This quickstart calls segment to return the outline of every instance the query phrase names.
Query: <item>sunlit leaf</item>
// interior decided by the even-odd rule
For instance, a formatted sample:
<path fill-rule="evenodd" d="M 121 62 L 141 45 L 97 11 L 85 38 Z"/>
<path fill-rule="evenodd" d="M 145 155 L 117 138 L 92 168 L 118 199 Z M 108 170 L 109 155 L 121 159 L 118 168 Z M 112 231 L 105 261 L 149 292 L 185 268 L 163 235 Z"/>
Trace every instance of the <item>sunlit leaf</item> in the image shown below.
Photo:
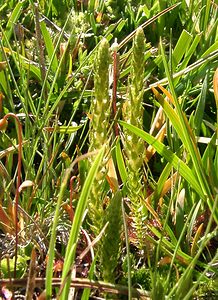
<path fill-rule="evenodd" d="M 152 145 L 160 155 L 164 157 L 168 162 L 172 163 L 172 164 L 176 170 L 180 173 L 183 178 L 187 180 L 190 185 L 191 186 L 195 189 L 198 194 L 204 199 L 205 197 L 202 191 L 201 187 L 198 182 L 195 175 L 187 165 L 175 154 L 170 150 L 163 144 L 157 140 L 152 136 L 144 131 L 130 124 L 128 124 L 120 120 L 120 124 L 124 126 L 131 131 L 143 139 L 148 143 Z"/>

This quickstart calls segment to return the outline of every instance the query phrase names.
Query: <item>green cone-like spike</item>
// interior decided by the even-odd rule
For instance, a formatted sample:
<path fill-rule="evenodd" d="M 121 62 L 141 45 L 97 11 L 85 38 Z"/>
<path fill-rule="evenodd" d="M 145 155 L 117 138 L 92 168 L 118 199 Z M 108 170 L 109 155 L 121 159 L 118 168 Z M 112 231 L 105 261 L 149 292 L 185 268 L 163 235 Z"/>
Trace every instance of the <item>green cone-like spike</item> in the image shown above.
<path fill-rule="evenodd" d="M 90 131 L 90 151 L 97 150 L 107 141 L 107 136 L 108 126 L 110 114 L 110 105 L 108 88 L 109 82 L 109 68 L 110 58 L 109 45 L 107 40 L 103 39 L 99 46 L 98 52 L 95 60 L 94 67 L 95 72 L 94 77 L 94 92 L 95 98 L 92 103 L 91 108 L 92 119 Z"/>
<path fill-rule="evenodd" d="M 143 195 L 142 190 L 143 188 L 141 183 L 143 160 L 145 156 L 145 146 L 143 140 L 129 131 L 124 129 L 124 146 L 128 171 L 128 177 L 127 184 L 131 201 L 131 206 L 132 214 L 138 236 L 139 243 L 142 245 L 142 238 L 141 236 L 143 224 L 143 205 L 141 200 Z M 125 121 L 141 129 L 143 128 L 143 105 L 142 107 L 144 88 L 143 90 L 144 70 L 145 37 L 142 28 L 138 28 L 133 43 L 132 53 L 131 72 L 129 82 L 128 96 L 123 109 L 123 117 Z"/>
<path fill-rule="evenodd" d="M 109 126 L 110 109 L 109 92 L 109 64 L 111 59 L 110 54 L 108 41 L 105 39 L 103 39 L 100 44 L 95 60 L 94 65 L 94 99 L 91 106 L 91 115 L 92 117 L 89 136 L 90 144 L 89 150 L 92 151 L 99 150 L 103 144 L 108 144 L 108 137 L 107 137 Z M 107 159 L 105 158 L 102 163 L 101 167 L 97 174 L 94 182 L 92 188 L 90 195 L 89 208 L 89 216 L 93 233 L 98 235 L 103 226 L 103 208 L 102 185 L 106 175 L 106 165 Z"/>
<path fill-rule="evenodd" d="M 120 191 L 118 191 L 111 200 L 105 213 L 105 223 L 108 222 L 108 225 L 105 232 L 101 247 L 101 265 L 103 277 L 104 281 L 112 283 L 115 282 L 115 277 L 114 272 L 116 267 L 118 263 L 119 256 L 121 244 L 121 239 L 122 221 L 123 223 L 122 216 L 122 211 L 121 207 L 122 195 Z"/>

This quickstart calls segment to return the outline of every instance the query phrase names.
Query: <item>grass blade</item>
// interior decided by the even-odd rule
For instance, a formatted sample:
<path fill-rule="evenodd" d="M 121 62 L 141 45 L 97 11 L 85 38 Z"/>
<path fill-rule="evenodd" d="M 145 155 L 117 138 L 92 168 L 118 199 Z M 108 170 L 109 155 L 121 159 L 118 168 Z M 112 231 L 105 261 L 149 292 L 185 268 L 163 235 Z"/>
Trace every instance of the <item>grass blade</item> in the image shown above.
<path fill-rule="evenodd" d="M 48 262 L 46 270 L 46 298 L 50 299 L 52 292 L 53 263 L 55 250 L 56 236 L 56 229 L 58 224 L 58 220 L 61 203 L 66 189 L 71 172 L 76 163 L 92 154 L 83 155 L 76 159 L 66 171 L 63 177 L 58 198 L 56 205 L 55 213 L 53 223 L 50 240 L 49 246 L 48 257 Z M 84 188 L 81 194 L 80 200 L 78 204 L 78 208 L 75 215 L 75 220 L 73 224 L 69 241 L 68 246 L 71 241 L 75 246 L 75 241 L 79 232 L 80 224 L 76 223 L 79 221 L 81 222 L 81 214 L 83 214 L 84 210 L 85 201 L 87 201 L 88 194 L 92 181 L 103 156 L 104 150 L 104 146 L 99 153 L 92 167 L 85 183 Z M 69 245 L 67 249 L 67 256 L 69 260 L 69 254 L 68 256 L 69 249 Z M 64 269 L 66 271 L 66 265 Z"/>
<path fill-rule="evenodd" d="M 116 159 L 119 172 L 123 183 L 125 183 L 127 179 L 127 173 L 124 161 L 123 156 L 120 145 L 120 141 L 118 140 L 116 144 Z"/>
<path fill-rule="evenodd" d="M 172 59 L 172 70 L 174 73 L 183 56 L 189 48 L 192 39 L 192 35 L 185 30 L 183 30 L 177 43 L 173 52 Z"/>
<path fill-rule="evenodd" d="M 22 7 L 25 3 L 25 1 L 21 1 L 17 3 L 10 17 L 6 26 L 6 31 L 5 33 L 8 40 L 10 40 L 11 34 L 12 36 L 14 26 L 16 23 L 21 13 Z"/>
<path fill-rule="evenodd" d="M 69 239 L 66 251 L 65 257 L 65 261 L 63 269 L 62 278 L 62 282 L 66 279 L 73 263 L 75 257 L 76 245 L 82 222 L 83 215 L 87 204 L 88 199 L 92 184 L 95 178 L 95 176 L 102 161 L 105 149 L 105 147 L 103 147 L 99 152 L 89 172 L 83 187 L 79 201 L 76 210 L 73 225 L 72 225 Z M 64 288 L 60 298 L 62 300 L 67 299 L 69 291 L 71 278 L 67 279 L 67 280 Z"/>
<path fill-rule="evenodd" d="M 143 139 L 154 147 L 160 155 L 164 157 L 167 161 L 171 163 L 176 170 L 180 173 L 183 178 L 187 180 L 187 181 L 196 191 L 204 200 L 206 198 L 205 197 L 201 188 L 201 187 L 198 182 L 195 175 L 187 165 L 175 154 L 170 150 L 163 144 L 155 139 L 154 137 L 140 129 L 130 124 L 128 124 L 122 121 L 118 122 L 123 126 L 131 131 Z"/>
<path fill-rule="evenodd" d="M 204 195 L 204 199 L 208 198 L 206 199 L 211 211 L 213 206 L 213 199 L 210 186 L 206 177 L 203 167 L 200 155 L 193 132 L 191 128 L 185 115 L 182 110 L 176 95 L 172 79 L 166 59 L 164 51 L 162 42 L 160 43 L 162 56 L 166 74 L 168 79 L 171 92 L 174 100 L 176 112 L 178 116 L 179 122 L 182 130 L 176 132 L 181 138 L 192 159 L 194 169 L 198 180 Z M 218 212 L 217 209 L 214 218 L 218 224 Z M 171 115 L 167 115 L 171 121 Z M 174 126 L 176 125 L 172 122 Z"/>
<path fill-rule="evenodd" d="M 40 22 L 40 26 L 41 30 L 44 40 L 46 49 L 48 54 L 49 60 L 51 64 L 51 68 L 54 73 L 55 73 L 58 67 L 58 62 L 57 57 L 58 56 L 54 55 L 54 46 L 50 35 L 46 27 L 46 26 L 45 22 Z"/>

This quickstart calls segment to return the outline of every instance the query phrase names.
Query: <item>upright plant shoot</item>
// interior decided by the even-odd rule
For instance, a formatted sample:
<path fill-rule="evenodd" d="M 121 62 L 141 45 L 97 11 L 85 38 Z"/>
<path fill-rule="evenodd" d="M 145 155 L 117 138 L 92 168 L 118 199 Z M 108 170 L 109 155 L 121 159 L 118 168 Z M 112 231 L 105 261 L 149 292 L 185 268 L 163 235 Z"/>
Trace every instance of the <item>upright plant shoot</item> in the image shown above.
<path fill-rule="evenodd" d="M 126 161 L 128 172 L 127 184 L 129 197 L 131 201 L 131 207 L 133 220 L 138 236 L 139 244 L 142 244 L 143 220 L 143 205 L 141 201 L 142 193 L 142 186 L 141 182 L 143 161 L 145 156 L 145 146 L 143 140 L 133 133 L 124 128 L 124 148 L 126 156 Z M 145 42 L 145 36 L 142 28 L 140 27 L 137 31 L 133 43 L 132 52 L 131 71 L 128 90 L 128 96 L 123 108 L 123 117 L 125 121 L 141 129 L 143 128 L 143 93 L 144 95 L 143 85 Z"/>
<path fill-rule="evenodd" d="M 95 60 L 94 65 L 94 99 L 91 105 L 91 120 L 90 133 L 89 137 L 90 145 L 89 150 L 94 151 L 99 150 L 103 144 L 108 144 L 108 136 L 109 122 L 111 106 L 109 98 L 109 64 L 111 59 L 109 49 L 109 45 L 107 40 L 103 39 L 100 44 Z M 102 185 L 106 175 L 106 166 L 107 158 L 105 157 L 97 174 L 90 194 L 89 209 L 89 216 L 91 221 L 91 225 L 93 232 L 97 235 L 100 231 L 102 227 L 103 223 L 103 208 L 102 189 Z"/>

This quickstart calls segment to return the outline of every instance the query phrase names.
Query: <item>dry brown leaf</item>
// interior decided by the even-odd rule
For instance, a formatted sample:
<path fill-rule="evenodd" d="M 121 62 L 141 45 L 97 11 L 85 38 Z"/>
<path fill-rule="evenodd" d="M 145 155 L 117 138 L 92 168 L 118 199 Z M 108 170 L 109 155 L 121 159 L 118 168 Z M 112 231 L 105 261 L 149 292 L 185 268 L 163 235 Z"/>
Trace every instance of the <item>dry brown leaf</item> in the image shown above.
<path fill-rule="evenodd" d="M 31 187 L 35 185 L 33 181 L 29 180 L 25 180 L 20 186 L 19 188 L 19 192 L 20 194 L 23 190 L 24 189 L 29 188 L 27 187 Z"/>
<path fill-rule="evenodd" d="M 118 190 L 119 186 L 116 172 L 114 164 L 112 158 L 110 158 L 107 164 L 108 171 L 107 174 L 106 178 L 109 184 L 112 191 L 115 192 Z"/>

